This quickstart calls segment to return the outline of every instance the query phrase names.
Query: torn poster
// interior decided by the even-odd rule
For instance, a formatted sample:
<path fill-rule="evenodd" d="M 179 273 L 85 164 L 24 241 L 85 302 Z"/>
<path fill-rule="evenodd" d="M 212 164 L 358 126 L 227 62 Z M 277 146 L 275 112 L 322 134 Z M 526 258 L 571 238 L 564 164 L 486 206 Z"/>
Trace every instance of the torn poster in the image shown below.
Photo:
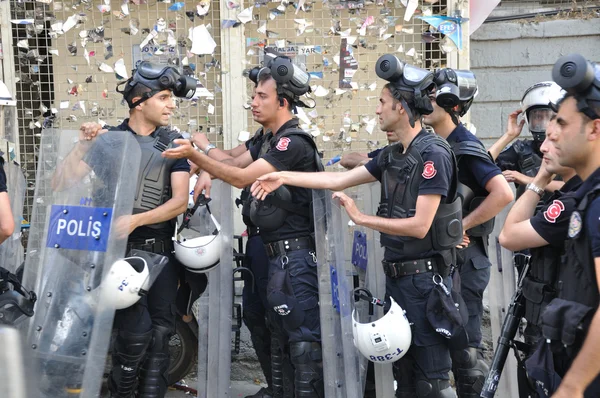
<path fill-rule="evenodd" d="M 348 45 L 346 37 L 341 39 L 340 56 L 340 65 L 339 84 L 339 88 L 352 88 L 351 81 L 358 68 L 358 63 L 353 56 L 353 51 L 352 47 Z"/>
<path fill-rule="evenodd" d="M 462 22 L 466 21 L 469 19 L 458 17 L 451 17 L 435 15 L 434 16 L 422 17 L 415 17 L 423 20 L 434 27 L 441 33 L 452 40 L 459 50 L 462 50 Z"/>

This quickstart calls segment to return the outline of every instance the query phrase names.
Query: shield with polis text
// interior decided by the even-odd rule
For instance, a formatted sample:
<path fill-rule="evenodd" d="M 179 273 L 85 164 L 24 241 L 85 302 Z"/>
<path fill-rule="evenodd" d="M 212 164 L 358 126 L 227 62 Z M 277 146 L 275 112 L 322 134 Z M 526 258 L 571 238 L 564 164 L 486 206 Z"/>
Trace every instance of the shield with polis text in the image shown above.
<path fill-rule="evenodd" d="M 79 141 L 79 131 L 48 129 L 43 131 L 40 147 L 34 201 L 23 280 L 23 284 L 34 291 L 38 298 L 33 316 L 21 325 L 28 397 L 90 397 L 99 395 L 115 310 L 114 302 L 98 288 L 113 263 L 125 256 L 126 246 L 141 158 L 140 148 L 130 132 L 111 131 L 100 134 L 91 141 Z"/>

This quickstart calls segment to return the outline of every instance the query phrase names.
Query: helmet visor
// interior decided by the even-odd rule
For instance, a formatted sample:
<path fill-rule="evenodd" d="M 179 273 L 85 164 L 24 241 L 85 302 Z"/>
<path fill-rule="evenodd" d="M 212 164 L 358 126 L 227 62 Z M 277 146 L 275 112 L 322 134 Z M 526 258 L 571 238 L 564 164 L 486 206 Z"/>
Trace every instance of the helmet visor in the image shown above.
<path fill-rule="evenodd" d="M 472 99 L 476 95 L 477 91 L 477 81 L 475 75 L 471 71 L 465 70 L 455 70 L 459 91 L 459 97 L 461 101 L 466 101 Z"/>
<path fill-rule="evenodd" d="M 430 71 L 423 69 L 410 65 L 406 65 L 403 71 L 403 75 L 405 82 L 413 86 L 417 85 L 427 78 L 428 76 L 432 75 Z"/>
<path fill-rule="evenodd" d="M 544 133 L 550 121 L 554 114 L 551 108 L 537 108 L 533 109 L 528 112 L 527 119 L 530 131 L 533 132 Z"/>

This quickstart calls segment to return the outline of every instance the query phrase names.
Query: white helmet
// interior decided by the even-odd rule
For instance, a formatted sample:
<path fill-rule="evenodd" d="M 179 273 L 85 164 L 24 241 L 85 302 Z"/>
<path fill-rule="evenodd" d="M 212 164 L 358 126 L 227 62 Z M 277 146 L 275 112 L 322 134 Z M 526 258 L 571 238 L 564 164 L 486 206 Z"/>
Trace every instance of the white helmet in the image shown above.
<path fill-rule="evenodd" d="M 144 258 L 135 256 L 121 259 L 112 264 L 101 285 L 102 302 L 114 307 L 117 310 L 130 307 L 138 301 L 145 291 L 149 290 L 150 280 L 150 273 L 148 264 Z"/>
<path fill-rule="evenodd" d="M 207 235 L 187 238 L 182 235 L 183 230 L 179 231 L 176 230 L 176 234 L 173 238 L 175 251 L 175 256 L 180 263 L 188 270 L 195 273 L 204 273 L 210 271 L 219 264 L 221 251 L 222 237 L 220 233 L 220 225 L 212 214 L 209 215 L 216 228 L 216 234 Z"/>
<path fill-rule="evenodd" d="M 557 83 L 550 81 L 545 81 L 533 85 L 526 90 L 521 101 L 521 105 L 524 116 L 529 128 L 532 133 L 545 133 L 547 125 L 554 113 L 552 109 L 552 105 L 557 103 L 561 100 L 565 93 Z"/>
<path fill-rule="evenodd" d="M 359 351 L 368 359 L 373 362 L 382 364 L 394 362 L 403 357 L 409 349 L 412 338 L 412 334 L 410 325 L 402 308 L 390 297 L 391 303 L 390 310 L 380 319 L 376 321 L 367 323 L 359 323 L 356 319 L 356 310 L 353 311 L 353 330 L 354 344 Z"/>

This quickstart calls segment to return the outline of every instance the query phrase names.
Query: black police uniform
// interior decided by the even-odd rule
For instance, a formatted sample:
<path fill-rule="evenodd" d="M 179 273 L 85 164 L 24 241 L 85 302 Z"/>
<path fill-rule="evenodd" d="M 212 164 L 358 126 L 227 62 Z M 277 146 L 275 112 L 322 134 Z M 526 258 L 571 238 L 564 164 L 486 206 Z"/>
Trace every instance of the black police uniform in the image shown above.
<path fill-rule="evenodd" d="M 170 260 L 157 278 L 147 294 L 131 307 L 116 311 L 115 318 L 115 326 L 119 331 L 113 350 L 113 367 L 109 380 L 109 388 L 114 397 L 129 397 L 134 391 L 137 381 L 138 369 L 141 373 L 138 389 L 138 396 L 146 398 L 164 397 L 167 387 L 167 372 L 169 363 L 168 340 L 175 331 L 176 310 L 175 306 L 180 270 L 184 269 L 175 258 L 172 237 L 174 233 L 175 224 L 173 220 L 136 228 L 128 237 L 127 251 L 139 249 L 167 256 Z M 132 133 L 140 145 L 142 158 L 133 212 L 136 214 L 151 210 L 163 204 L 171 198 L 171 172 L 190 172 L 190 167 L 186 159 L 162 159 L 161 154 L 174 140 L 182 137 L 176 132 L 159 126 L 150 136 L 138 136 L 129 126 L 127 118 L 121 125 L 108 129 Z M 102 134 L 83 160 L 94 169 L 111 162 L 106 162 L 107 148 L 103 145 Z M 160 191 L 160 195 L 153 194 Z"/>
<path fill-rule="evenodd" d="M 448 255 L 451 250 L 439 250 L 434 248 L 432 237 L 435 228 L 433 224 L 425 240 L 381 234 L 381 242 L 385 249 L 383 265 L 386 276 L 386 296 L 391 296 L 406 312 L 409 321 L 413 323 L 411 348 L 405 356 L 397 362 L 399 366 L 399 379 L 396 397 L 439 397 L 454 396 L 448 381 L 451 364 L 447 340 L 432 327 L 426 316 L 427 302 L 435 286 L 433 280 L 434 272 L 444 275 L 444 283 L 450 287 L 449 269 L 452 259 Z M 382 192 L 378 215 L 387 218 L 405 218 L 413 216 L 418 195 L 442 195 L 440 206 L 444 206 L 452 189 L 452 183 L 456 184 L 455 164 L 451 150 L 447 143 L 439 137 L 422 129 L 404 153 L 402 144 L 390 145 L 364 167 L 382 184 Z M 460 220 L 460 201 L 455 201 L 458 205 L 456 217 Z M 434 395 L 428 395 L 430 391 L 434 391 Z M 440 213 L 439 208 L 436 219 Z"/>
<path fill-rule="evenodd" d="M 368 153 L 367 152 L 367 157 L 370 159 L 376 158 L 381 151 L 387 147 L 386 145 L 385 147 L 376 149 Z"/>
<path fill-rule="evenodd" d="M 268 295 L 269 307 L 274 309 L 268 312 L 273 336 L 272 355 L 273 381 L 281 377 L 283 364 L 278 361 L 283 355 L 282 351 L 289 342 L 291 361 L 295 369 L 294 384 L 296 398 L 311 397 L 323 397 L 323 383 L 320 322 L 317 267 L 313 234 L 314 227 L 310 213 L 312 194 L 310 189 L 289 186 L 292 207 L 303 211 L 288 211 L 284 219 L 274 227 L 272 219 L 263 219 L 259 217 L 260 211 L 256 200 L 252 209 L 257 211 L 252 217 L 253 222 L 260 227 L 260 233 L 269 257 L 269 278 Z M 290 171 L 313 172 L 323 169 L 310 136 L 298 129 L 298 119 L 292 119 L 282 125 L 271 141 L 269 150 L 261 158 L 268 162 L 279 171 Z M 255 145 L 250 150 L 253 160 L 260 158 L 260 145 Z M 296 131 L 294 135 L 285 135 L 292 131 Z M 285 280 L 290 283 L 278 283 Z"/>
<path fill-rule="evenodd" d="M 514 170 L 530 177 L 535 177 L 541 164 L 541 160 L 543 156 L 540 151 L 541 142 L 538 142 L 534 140 L 517 140 L 512 145 L 501 152 L 496 159 L 496 163 L 502 171 L 509 170 Z M 517 199 L 525 190 L 525 186 L 516 184 L 517 186 Z"/>
<path fill-rule="evenodd" d="M 268 306 L 267 298 L 268 268 L 269 260 L 260 233 L 259 228 L 254 225 L 250 219 L 250 185 L 242 190 L 241 199 L 243 220 L 247 227 L 248 239 L 246 244 L 245 255 L 246 266 L 251 270 L 253 276 L 243 273 L 244 285 L 242 296 L 243 308 L 243 319 L 250 333 L 252 343 L 269 388 L 269 394 L 272 390 L 271 345 L 271 334 L 266 321 L 266 310 Z M 245 143 L 247 150 L 256 145 L 260 148 L 260 155 L 264 155 L 269 146 L 272 135 L 270 131 L 265 134 L 261 127 L 250 140 Z M 282 385 L 280 380 L 278 385 Z"/>
<path fill-rule="evenodd" d="M 469 348 L 455 351 L 452 346 L 453 371 L 456 381 L 459 397 L 478 397 L 488 370 L 484 362 L 478 358 L 477 350 L 480 346 L 482 337 L 481 326 L 483 311 L 483 294 L 489 282 L 491 264 L 487 255 L 488 236 L 493 231 L 493 219 L 467 231 L 470 241 L 468 247 L 457 250 L 457 265 L 461 282 L 461 294 L 467 307 L 469 318 L 466 328 Z M 459 189 L 463 200 L 463 218 L 475 209 L 489 193 L 484 186 L 494 177 L 501 174 L 501 170 L 496 165 L 481 142 L 460 123 L 447 138 L 457 158 L 458 166 L 458 178 L 461 185 Z"/>
<path fill-rule="evenodd" d="M 542 314 L 542 330 L 544 338 L 551 341 L 550 346 L 553 354 L 554 370 L 561 378 L 566 374 L 580 350 L 600 301 L 595 264 L 595 259 L 600 257 L 600 169 L 597 169 L 577 190 L 574 195 L 577 206 L 571 215 L 567 233 L 569 238 L 565 243 L 565 252 L 558 270 L 557 297 L 550 302 Z M 600 396 L 600 377 L 596 377 L 586 390 L 584 396 L 588 398 Z M 540 344 L 539 349 L 544 348 L 547 344 Z M 536 364 L 528 362 L 526 367 Z"/>

